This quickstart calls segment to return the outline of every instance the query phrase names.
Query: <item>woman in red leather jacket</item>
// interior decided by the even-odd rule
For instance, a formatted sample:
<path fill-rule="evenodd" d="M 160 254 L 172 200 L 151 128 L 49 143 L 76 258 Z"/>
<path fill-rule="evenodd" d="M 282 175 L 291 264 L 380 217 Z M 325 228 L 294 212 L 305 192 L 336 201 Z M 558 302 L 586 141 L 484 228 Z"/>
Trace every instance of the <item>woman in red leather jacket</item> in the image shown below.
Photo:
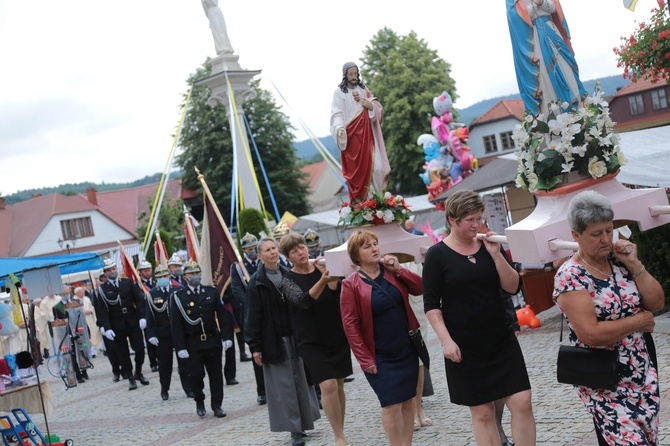
<path fill-rule="evenodd" d="M 352 262 L 360 269 L 343 281 L 340 306 L 345 332 L 352 350 L 366 377 L 379 399 L 382 409 L 382 423 L 387 437 L 391 446 L 411 444 L 413 432 L 413 399 L 416 394 L 419 366 L 418 354 L 408 334 L 408 329 L 417 329 L 419 324 L 409 304 L 408 294 L 419 295 L 423 293 L 421 276 L 401 267 L 397 257 L 389 255 L 381 256 L 377 237 L 373 232 L 360 230 L 353 233 L 348 242 L 348 253 Z"/>

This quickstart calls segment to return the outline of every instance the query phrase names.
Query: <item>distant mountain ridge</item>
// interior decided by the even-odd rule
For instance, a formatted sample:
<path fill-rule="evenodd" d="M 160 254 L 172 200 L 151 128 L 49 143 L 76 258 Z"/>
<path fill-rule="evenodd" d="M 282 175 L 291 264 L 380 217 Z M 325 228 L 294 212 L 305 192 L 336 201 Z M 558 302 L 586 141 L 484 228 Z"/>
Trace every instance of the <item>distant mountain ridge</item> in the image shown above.
<path fill-rule="evenodd" d="M 22 190 L 5 197 L 5 203 L 9 205 L 24 201 L 29 199 L 36 195 L 46 195 L 54 193 L 60 193 L 67 196 L 75 195 L 81 193 L 85 193 L 88 188 L 95 188 L 98 192 L 124 189 L 146 185 L 160 182 L 162 173 L 154 173 L 156 174 L 146 176 L 141 179 L 126 183 L 101 183 L 101 184 L 90 182 L 74 183 L 70 183 L 52 187 L 46 187 L 35 189 Z M 182 176 L 182 171 L 169 173 L 171 178 L 178 178 Z"/>
<path fill-rule="evenodd" d="M 508 95 L 480 101 L 464 109 L 456 109 L 459 115 L 458 121 L 469 126 L 471 122 L 486 112 L 495 104 L 502 100 L 521 99 L 519 94 Z M 616 75 L 583 82 L 584 87 L 589 94 L 593 93 L 598 82 L 604 94 L 605 98 L 611 98 L 617 91 L 626 86 L 632 81 L 625 79 L 621 76 Z"/>
<path fill-rule="evenodd" d="M 501 100 L 519 99 L 520 95 L 517 93 L 483 100 L 463 109 L 456 108 L 458 115 L 457 121 L 469 126 L 474 120 L 483 114 Z M 631 81 L 619 75 L 615 75 L 598 79 L 582 82 L 586 90 L 590 95 L 594 90 L 598 81 L 606 98 L 610 98 L 620 89 L 628 85 Z M 320 155 L 312 140 L 295 141 L 294 144 L 298 157 L 306 162 L 311 162 L 320 161 Z M 317 138 L 337 159 L 340 152 L 332 138 L 329 134 L 328 136 Z"/>

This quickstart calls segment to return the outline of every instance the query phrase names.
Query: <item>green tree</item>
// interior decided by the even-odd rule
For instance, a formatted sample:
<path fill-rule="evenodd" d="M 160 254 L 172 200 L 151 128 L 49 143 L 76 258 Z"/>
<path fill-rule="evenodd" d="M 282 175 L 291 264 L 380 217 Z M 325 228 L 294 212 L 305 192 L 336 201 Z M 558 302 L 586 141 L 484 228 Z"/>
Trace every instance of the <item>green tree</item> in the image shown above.
<path fill-rule="evenodd" d="M 173 238 L 169 235 L 170 234 L 161 227 L 158 231 L 163 242 L 168 256 L 170 256 L 177 250 L 172 242 Z M 155 233 L 151 235 L 150 244 L 150 248 L 147 252 L 146 259 L 149 262 L 155 267 L 156 265 L 155 251 L 153 247 L 156 239 Z"/>
<path fill-rule="evenodd" d="M 382 28 L 364 49 L 361 67 L 361 79 L 384 106 L 384 121 L 382 129 L 391 169 L 389 190 L 406 195 L 413 195 L 426 193 L 425 185 L 417 175 L 423 172 L 424 156 L 421 148 L 416 142 L 419 135 L 423 133 L 429 133 L 431 128 L 431 118 L 434 114 L 432 103 L 433 99 L 446 89 L 451 95 L 453 100 L 457 100 L 455 81 L 450 77 L 451 65 L 439 57 L 436 50 L 430 49 L 425 41 L 421 39 L 412 31 L 406 36 L 400 36 L 388 28 Z"/>
<path fill-rule="evenodd" d="M 221 105 L 212 108 L 206 103 L 211 93 L 206 86 L 194 86 L 192 91 L 190 109 L 184 121 L 180 141 L 183 151 L 176 159 L 176 164 L 184 170 L 184 186 L 201 191 L 201 187 L 193 167 L 198 167 L 204 176 L 224 219 L 228 219 L 231 202 L 232 162 L 233 146 L 225 107 Z M 310 212 L 307 200 L 307 184 L 303 181 L 305 176 L 297 167 L 298 159 L 292 142 L 293 138 L 292 127 L 287 116 L 282 113 L 274 102 L 269 92 L 259 88 L 259 81 L 251 81 L 251 87 L 256 91 L 256 98 L 244 102 L 243 108 L 268 176 L 280 215 L 287 211 L 300 216 Z M 260 166 L 254 154 L 253 158 L 256 175 L 258 179 L 265 206 L 268 211 L 274 212 L 267 186 L 264 181 Z M 207 62 L 188 78 L 190 84 L 209 75 L 212 67 Z M 231 222 L 227 221 L 228 226 L 232 226 Z"/>
<path fill-rule="evenodd" d="M 241 239 L 246 233 L 250 233 L 260 239 L 260 232 L 268 230 L 263 214 L 259 210 L 248 208 L 240 211 L 239 220 L 239 225 L 237 233 L 238 239 Z"/>
<path fill-rule="evenodd" d="M 183 207 L 183 203 L 181 199 L 170 200 L 165 198 L 160 210 L 157 228 L 166 247 L 168 256 L 172 255 L 175 250 L 185 249 L 185 240 L 183 230 L 184 218 Z M 148 222 L 150 214 L 143 212 L 138 217 L 139 224 L 136 230 L 138 235 L 138 239 L 143 242 L 147 229 Z M 153 263 L 154 254 L 153 245 L 155 238 L 155 234 L 150 234 L 150 245 L 147 253 L 147 259 Z M 154 203 L 155 197 L 152 197 L 148 200 L 150 209 Z"/>
<path fill-rule="evenodd" d="M 670 303 L 670 273 L 667 266 L 670 265 L 670 223 L 641 232 L 636 224 L 631 226 L 632 232 L 631 240 L 637 245 L 639 258 L 652 276 L 656 278 L 663 288 L 666 296 L 666 304 Z"/>

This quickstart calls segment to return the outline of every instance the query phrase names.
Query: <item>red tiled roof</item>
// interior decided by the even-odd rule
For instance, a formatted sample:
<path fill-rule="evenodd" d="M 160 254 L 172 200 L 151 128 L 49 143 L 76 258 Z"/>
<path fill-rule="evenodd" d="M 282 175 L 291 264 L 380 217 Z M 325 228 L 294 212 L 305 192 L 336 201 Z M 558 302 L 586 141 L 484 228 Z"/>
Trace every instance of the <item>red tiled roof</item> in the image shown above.
<path fill-rule="evenodd" d="M 319 162 L 315 163 L 304 166 L 300 169 L 303 173 L 307 174 L 306 182 L 307 182 L 310 190 L 314 190 L 314 188 L 327 166 L 326 160 Z"/>
<path fill-rule="evenodd" d="M 5 206 L 5 208 L 0 210 L 0 257 L 9 257 L 9 247 L 11 238 L 12 216 L 12 206 Z"/>
<path fill-rule="evenodd" d="M 143 211 L 149 218 L 151 202 L 157 190 L 158 182 L 153 184 L 112 191 L 96 192 L 99 209 L 106 215 L 114 221 L 132 234 L 136 234 L 136 230 L 139 223 L 138 218 Z M 165 197 L 173 200 L 181 197 L 182 192 L 181 179 L 178 178 L 169 180 Z M 80 194 L 85 200 L 86 194 Z"/>
<path fill-rule="evenodd" d="M 57 193 L 36 197 L 11 205 L 11 228 L 9 228 L 10 236 L 6 255 L 12 257 L 22 257 L 35 239 L 41 232 L 52 216 L 56 215 L 98 209 L 79 195 L 67 196 Z"/>
<path fill-rule="evenodd" d="M 509 100 L 501 100 L 478 118 L 471 123 L 470 128 L 471 129 L 477 125 L 509 118 L 514 118 L 519 121 L 522 121 L 525 110 L 525 107 L 521 99 L 513 99 Z"/>
<path fill-rule="evenodd" d="M 640 79 L 636 82 L 632 82 L 626 86 L 620 89 L 612 98 L 612 100 L 619 97 L 653 89 L 659 88 L 668 85 L 664 82 L 653 83 L 648 79 Z"/>

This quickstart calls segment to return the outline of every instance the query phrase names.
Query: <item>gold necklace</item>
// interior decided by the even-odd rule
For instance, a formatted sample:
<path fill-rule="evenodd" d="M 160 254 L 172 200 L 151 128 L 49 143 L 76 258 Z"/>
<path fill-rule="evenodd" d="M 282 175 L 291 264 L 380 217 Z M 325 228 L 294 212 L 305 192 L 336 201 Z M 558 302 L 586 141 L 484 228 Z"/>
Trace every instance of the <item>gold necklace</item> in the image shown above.
<path fill-rule="evenodd" d="M 579 252 L 580 251 L 577 251 L 577 255 L 581 260 L 584 264 L 590 267 L 603 276 L 608 277 L 608 279 L 611 275 L 611 273 L 608 274 L 601 271 L 597 268 L 589 263 L 583 258 Z"/>

